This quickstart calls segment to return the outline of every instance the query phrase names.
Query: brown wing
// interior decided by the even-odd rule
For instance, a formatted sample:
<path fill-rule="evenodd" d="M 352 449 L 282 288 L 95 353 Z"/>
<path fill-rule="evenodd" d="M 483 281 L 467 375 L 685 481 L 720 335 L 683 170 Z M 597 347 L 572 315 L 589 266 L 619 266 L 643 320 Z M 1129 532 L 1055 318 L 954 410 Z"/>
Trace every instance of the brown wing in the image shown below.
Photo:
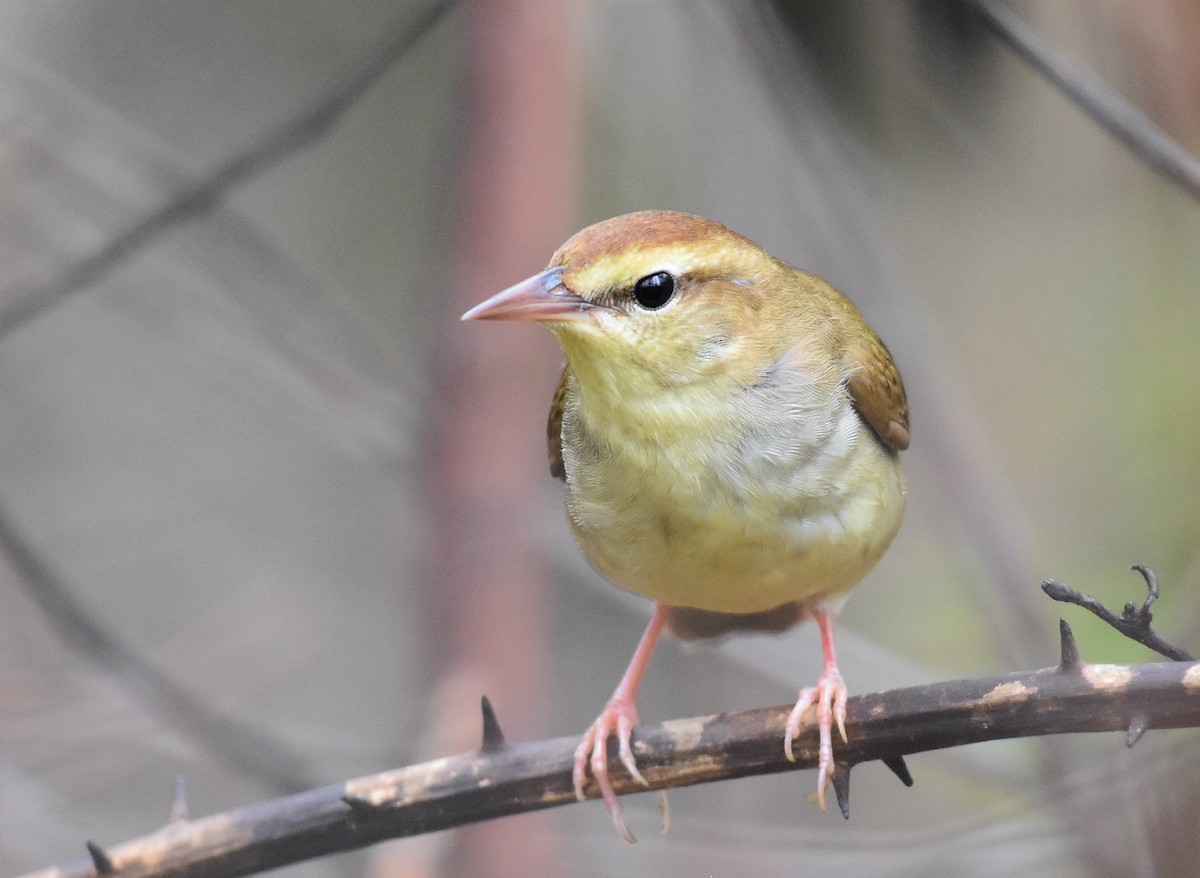
<path fill-rule="evenodd" d="M 886 347 L 880 339 L 869 330 L 846 345 L 844 365 L 850 374 L 848 385 L 854 403 L 860 414 L 885 444 L 896 451 L 907 449 L 910 441 L 908 404 L 902 379 Z"/>
<path fill-rule="evenodd" d="M 563 413 L 570 375 L 568 367 L 564 366 L 563 371 L 550 408 L 547 427 L 548 453 L 549 466 L 552 477 L 565 481 L 565 470 L 562 451 L 562 438 L 561 433 Z"/>

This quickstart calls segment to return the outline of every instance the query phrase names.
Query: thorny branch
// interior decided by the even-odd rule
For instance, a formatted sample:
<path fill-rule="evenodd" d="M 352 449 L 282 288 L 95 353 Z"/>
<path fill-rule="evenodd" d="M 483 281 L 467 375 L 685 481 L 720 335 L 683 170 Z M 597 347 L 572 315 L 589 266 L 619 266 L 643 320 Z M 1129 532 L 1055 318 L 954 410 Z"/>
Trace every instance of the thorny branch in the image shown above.
<path fill-rule="evenodd" d="M 570 775 L 575 737 L 518 745 L 506 744 L 488 704 L 482 750 L 314 790 L 194 821 L 186 819 L 186 803 L 178 796 L 168 825 L 157 833 L 111 848 L 87 841 L 90 859 L 35 874 L 40 878 L 76 876 L 231 876 L 248 874 L 380 841 L 573 802 Z M 1049 597 L 1083 606 L 1126 635 L 1178 663 L 1130 666 L 1084 664 L 1064 622 L 1061 665 L 1040 671 L 942 683 L 855 697 L 847 705 L 851 742 L 839 749 L 838 798 L 847 813 L 851 766 L 878 758 L 910 784 L 903 755 L 992 739 L 1073 732 L 1127 730 L 1130 745 L 1149 728 L 1200 727 L 1200 663 L 1152 631 L 1150 607 L 1159 595 L 1152 571 L 1136 566 L 1146 579 L 1149 594 L 1140 608 L 1128 602 L 1120 616 L 1091 597 L 1050 579 L 1042 585 Z M 205 212 L 227 191 L 312 141 L 451 6 L 440 1 L 410 30 L 387 44 L 310 112 L 266 136 L 47 285 L 18 296 L 0 314 L 0 337 L 91 283 L 178 222 Z M 797 763 L 786 762 L 780 744 L 786 707 L 679 720 L 640 728 L 635 737 L 635 750 L 651 790 L 814 766 L 816 759 L 815 734 L 796 741 Z M 993 0 L 970 0 L 996 35 L 1148 164 L 1200 199 L 1200 165 L 1153 123 L 1088 70 L 1072 64 L 1039 41 L 1023 23 Z M 616 777 L 615 786 L 622 794 L 641 790 L 627 777 Z"/>
<path fill-rule="evenodd" d="M 391 838 L 410 836 L 511 814 L 574 803 L 571 773 L 576 737 L 524 744 L 505 744 L 493 711 L 484 701 L 485 734 L 480 750 L 355 780 L 197 820 L 176 820 L 155 834 L 109 848 L 88 841 L 89 859 L 26 878 L 94 878 L 99 875 L 145 878 L 245 875 Z M 1064 733 L 1126 730 L 1130 746 L 1149 728 L 1200 727 L 1200 664 L 1090 665 L 1081 660 L 1069 627 L 1063 621 L 1060 665 L 1037 671 L 939 683 L 854 697 L 848 702 L 849 743 L 838 748 L 837 794 L 844 813 L 848 813 L 850 770 L 859 763 L 880 759 L 909 784 L 904 755 L 989 740 Z M 634 734 L 634 751 L 651 790 L 812 767 L 816 765 L 818 740 L 811 727 L 796 742 L 797 763 L 789 763 L 783 754 L 782 737 L 788 706 L 642 725 Z M 614 786 L 621 795 L 643 790 L 623 772 L 614 777 Z"/>

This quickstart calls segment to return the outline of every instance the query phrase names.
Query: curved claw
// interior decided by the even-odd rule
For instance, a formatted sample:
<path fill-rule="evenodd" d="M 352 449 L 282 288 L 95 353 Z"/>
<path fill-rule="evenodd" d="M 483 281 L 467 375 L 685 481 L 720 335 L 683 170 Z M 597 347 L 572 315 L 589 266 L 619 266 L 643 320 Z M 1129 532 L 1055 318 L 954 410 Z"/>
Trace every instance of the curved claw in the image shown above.
<path fill-rule="evenodd" d="M 788 717 L 785 727 L 784 749 L 786 758 L 791 762 L 796 762 L 792 747 L 793 740 L 799 736 L 802 716 L 812 706 L 816 692 L 815 687 L 808 687 L 799 692 L 798 699 Z"/>
<path fill-rule="evenodd" d="M 638 770 L 631 746 L 631 737 L 633 728 L 637 720 L 635 711 L 632 718 L 626 713 L 621 713 L 618 718 L 617 735 L 619 747 L 619 757 L 622 763 L 633 779 L 643 786 L 648 787 L 649 783 Z M 606 748 L 604 750 L 605 762 L 607 762 Z M 595 754 L 593 754 L 593 769 L 594 767 Z"/>
<path fill-rule="evenodd" d="M 818 762 L 819 766 L 817 800 L 821 810 L 826 810 L 824 793 L 835 771 L 832 748 L 832 727 L 835 722 L 844 743 L 848 740 L 845 729 L 846 705 L 848 694 L 843 678 L 835 665 L 826 668 L 814 686 L 807 687 L 799 692 L 796 704 L 790 713 L 785 728 L 784 752 L 789 761 L 795 761 L 792 746 L 793 740 L 799 736 L 802 718 L 809 708 L 816 704 L 816 717 L 819 739 Z"/>
<path fill-rule="evenodd" d="M 620 761 L 632 777 L 643 786 L 649 786 L 648 782 L 637 768 L 631 745 L 632 730 L 638 721 L 636 708 L 632 702 L 613 698 L 584 735 L 575 752 L 572 778 L 576 797 L 581 801 L 585 800 L 584 788 L 589 768 L 617 832 L 629 843 L 636 843 L 636 837 L 628 830 L 623 817 L 623 810 L 612 786 L 609 773 L 607 745 L 609 736 L 616 733 Z"/>
<path fill-rule="evenodd" d="M 572 780 L 577 799 L 582 800 L 589 766 L 616 830 L 627 842 L 634 843 L 636 839 L 625 825 L 622 810 L 609 778 L 607 744 L 609 736 L 616 732 L 619 758 L 632 778 L 645 787 L 650 785 L 637 768 L 631 745 L 631 735 L 638 718 L 635 702 L 637 690 L 661 632 L 668 622 L 671 608 L 658 604 L 622 678 L 606 706 L 586 733 L 575 751 Z M 660 794 L 660 805 L 663 809 L 665 831 L 669 819 L 664 794 Z"/>

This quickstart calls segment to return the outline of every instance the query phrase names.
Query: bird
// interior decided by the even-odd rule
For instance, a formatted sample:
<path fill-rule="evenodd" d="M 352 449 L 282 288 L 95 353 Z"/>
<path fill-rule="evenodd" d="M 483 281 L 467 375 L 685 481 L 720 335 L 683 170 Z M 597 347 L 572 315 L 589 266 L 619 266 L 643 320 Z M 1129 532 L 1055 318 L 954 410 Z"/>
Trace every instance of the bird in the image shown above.
<path fill-rule="evenodd" d="M 573 754 L 573 786 L 582 801 L 589 771 L 619 834 L 633 842 L 611 782 L 607 742 L 615 735 L 619 759 L 635 782 L 648 786 L 631 751 L 638 687 L 664 629 L 684 640 L 719 638 L 735 632 L 779 632 L 815 618 L 822 644 L 823 670 L 814 685 L 802 688 L 785 724 L 784 749 L 789 761 L 805 715 L 814 706 L 819 739 L 817 799 L 821 808 L 835 769 L 831 733 L 835 723 L 844 743 L 847 688 L 836 663 L 834 621 L 849 592 L 872 570 L 898 532 L 906 503 L 906 483 L 898 453 L 910 446 L 909 412 L 904 384 L 890 352 L 849 299 L 827 281 L 776 258 L 754 242 L 715 221 L 676 211 L 646 210 L 603 220 L 576 233 L 553 254 L 546 269 L 467 310 L 462 320 L 532 321 L 544 324 L 558 339 L 565 361 L 547 422 L 549 470 L 565 483 L 567 521 L 588 564 L 611 583 L 655 602 L 651 619 L 619 684 Z"/>

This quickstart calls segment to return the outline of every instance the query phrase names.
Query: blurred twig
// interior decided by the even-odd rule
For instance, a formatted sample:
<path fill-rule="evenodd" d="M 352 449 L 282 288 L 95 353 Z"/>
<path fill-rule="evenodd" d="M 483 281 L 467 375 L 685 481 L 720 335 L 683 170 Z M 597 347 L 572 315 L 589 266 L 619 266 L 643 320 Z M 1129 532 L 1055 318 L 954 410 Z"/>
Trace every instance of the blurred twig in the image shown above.
<path fill-rule="evenodd" d="M 1060 52 L 1040 40 L 1032 29 L 997 0 L 968 0 L 983 22 L 997 37 L 1086 113 L 1100 126 L 1114 136 L 1150 167 L 1200 202 L 1200 163 L 1149 118 L 1113 89 L 1097 74 L 1083 66 L 1072 62 Z"/>
<path fill-rule="evenodd" d="M 11 293 L 0 310 L 0 339 L 36 316 L 74 294 L 84 290 L 178 224 L 206 213 L 230 190 L 245 183 L 322 137 L 342 116 L 392 65 L 402 58 L 454 5 L 453 0 L 435 0 L 410 20 L 394 29 L 377 48 L 360 60 L 356 67 L 301 111 L 227 159 L 206 176 L 187 187 L 92 253 L 64 269 L 50 283 Z"/>
<path fill-rule="evenodd" d="M 296 114 L 258 139 L 83 259 L 69 266 L 48 284 L 12 294 L 0 309 L 0 339 L 73 294 L 84 290 L 177 225 L 207 212 L 230 190 L 245 183 L 322 137 L 373 84 L 411 49 L 454 6 L 452 0 L 437 0 L 392 30 L 386 38 L 331 87 Z M 229 764 L 286 792 L 311 787 L 301 759 L 280 742 L 224 716 L 159 670 L 99 625 L 0 509 L 0 550 L 7 555 L 28 591 L 70 645 L 107 670 L 127 680 L 175 728 Z"/>
<path fill-rule="evenodd" d="M 1139 608 L 1132 602 L 1126 603 L 1121 614 L 1116 613 L 1094 598 L 1053 579 L 1044 580 L 1042 590 L 1054 600 L 1074 604 L 1090 611 L 1125 636 L 1175 661 L 1195 661 L 1194 655 L 1164 639 L 1151 628 L 1152 616 L 1150 608 L 1159 596 L 1157 580 L 1153 571 L 1143 565 L 1136 565 L 1130 569 L 1140 573 L 1146 581 L 1147 597 Z"/>
<path fill-rule="evenodd" d="M 543 260 L 575 223 L 584 100 L 580 77 L 578 27 L 573 4 L 526 0 L 478 0 L 464 5 L 459 21 L 462 53 L 461 87 L 456 99 L 456 136 L 445 283 L 432 362 L 434 386 L 429 395 L 422 486 L 428 539 L 422 540 L 423 594 L 430 612 L 424 621 L 430 648 L 423 661 L 440 672 L 437 689 L 463 675 L 487 680 L 479 685 L 529 729 L 547 711 L 552 589 L 544 548 L 528 538 L 528 522 L 542 514 L 546 475 L 545 454 L 530 439 L 529 426 L 542 422 L 560 358 L 549 337 L 456 330 L 458 313 L 496 290 L 502 278 L 521 277 Z M 560 841 L 545 821 L 534 819 L 508 824 L 487 824 L 450 836 L 431 871 L 472 875 L 519 875 L 523 878 L 556 878 L 567 870 Z"/>
<path fill-rule="evenodd" d="M 137 652 L 104 629 L 71 593 L 68 587 L 15 528 L 6 511 L 0 509 L 0 552 L 63 639 L 87 658 L 125 681 L 161 715 L 172 727 L 226 763 L 287 793 L 313 785 L 300 759 L 286 745 L 242 723 L 221 715 L 211 706 L 140 656 Z"/>
<path fill-rule="evenodd" d="M 363 778 L 191 822 L 176 823 L 152 835 L 107 849 L 92 844 L 111 875 L 127 878 L 159 876 L 239 876 L 393 838 L 415 835 L 506 815 L 574 803 L 571 770 L 577 737 L 532 743 L 498 746 Z M 1132 666 L 1090 665 L 1080 661 L 1064 625 L 1063 661 L 1057 668 L 941 683 L 850 698 L 848 706 L 849 743 L 838 747 L 839 771 L 847 796 L 850 767 L 878 758 L 895 764 L 901 755 L 996 739 L 1067 733 L 1200 726 L 1200 664 L 1169 663 Z M 633 748 L 651 790 L 816 766 L 818 737 L 810 727 L 798 742 L 798 763 L 787 762 L 781 742 L 789 705 L 734 714 L 699 717 L 639 727 Z M 92 858 L 26 878 L 95 878 L 95 852 Z M 624 773 L 613 784 L 621 794 L 644 790 Z"/>

